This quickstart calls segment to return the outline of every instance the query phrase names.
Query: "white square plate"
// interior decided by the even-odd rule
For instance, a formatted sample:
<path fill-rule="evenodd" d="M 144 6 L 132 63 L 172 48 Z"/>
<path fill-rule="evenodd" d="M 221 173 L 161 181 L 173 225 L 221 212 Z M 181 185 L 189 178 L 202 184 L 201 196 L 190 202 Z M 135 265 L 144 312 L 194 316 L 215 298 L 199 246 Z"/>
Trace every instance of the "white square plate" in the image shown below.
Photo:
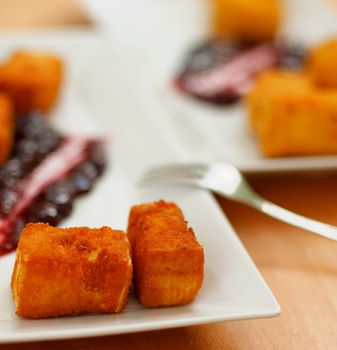
<path fill-rule="evenodd" d="M 179 160 L 174 145 L 167 134 L 156 123 L 151 113 L 144 113 L 144 105 L 128 87 L 123 69 L 113 59 L 113 52 L 107 54 L 106 44 L 101 42 L 91 32 L 73 31 L 21 34 L 7 34 L 1 36 L 0 59 L 16 48 L 40 49 L 52 51 L 64 58 L 68 70 L 62 97 L 52 119 L 56 126 L 67 132 L 83 132 L 112 134 L 112 140 L 109 149 L 110 167 L 92 192 L 78 201 L 70 218 L 64 222 L 64 226 L 88 225 L 94 227 L 108 225 L 117 229 L 125 229 L 130 205 L 136 202 L 155 200 L 162 198 L 175 201 L 181 207 L 205 250 L 205 277 L 202 289 L 194 302 L 185 306 L 169 308 L 147 309 L 138 304 L 132 294 L 125 312 L 117 315 L 91 315 L 43 320 L 26 320 L 15 316 L 10 287 L 10 280 L 14 259 L 14 254 L 0 258 L 0 343 L 105 335 L 159 329 L 228 320 L 276 316 L 280 311 L 279 306 L 238 239 L 227 220 L 211 195 L 201 190 L 170 188 L 135 193 L 133 183 L 148 163 Z"/>
<path fill-rule="evenodd" d="M 152 108 L 158 109 L 157 117 L 166 128 L 171 131 L 173 137 L 184 152 L 184 160 L 195 161 L 226 161 L 248 172 L 284 171 L 318 169 L 337 169 L 337 156 L 290 157 L 269 159 L 262 156 L 256 142 L 247 127 L 245 111 L 241 103 L 233 107 L 219 107 L 210 105 L 180 94 L 173 89 L 171 81 L 184 59 L 186 52 L 205 38 L 209 30 L 208 0 L 123 0 L 83 0 L 92 15 L 108 36 L 112 46 L 121 45 L 118 54 L 127 59 L 123 62 L 135 71 L 134 76 L 141 80 L 142 94 L 151 102 Z M 329 0 L 283 0 L 284 10 L 284 21 L 281 35 L 292 42 L 310 46 L 319 41 L 337 35 L 337 10 L 329 9 Z"/>

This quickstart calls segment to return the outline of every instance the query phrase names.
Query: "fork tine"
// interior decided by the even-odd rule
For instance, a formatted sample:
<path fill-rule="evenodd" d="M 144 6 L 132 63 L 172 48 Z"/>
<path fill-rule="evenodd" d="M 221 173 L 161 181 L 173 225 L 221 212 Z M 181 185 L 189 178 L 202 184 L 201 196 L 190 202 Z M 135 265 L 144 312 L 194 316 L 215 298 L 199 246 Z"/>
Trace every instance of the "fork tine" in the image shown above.
<path fill-rule="evenodd" d="M 149 169 L 145 172 L 145 176 L 150 174 L 175 173 L 187 173 L 185 172 L 194 173 L 204 172 L 208 169 L 208 165 L 206 164 L 191 163 L 189 164 L 172 164 L 160 166 L 156 166 Z"/>
<path fill-rule="evenodd" d="M 141 179 L 136 185 L 140 188 L 142 187 L 169 185 L 175 185 L 177 184 L 182 185 L 186 185 L 195 186 L 198 184 L 198 180 L 200 180 L 200 176 L 189 176 L 191 175 L 183 176 L 179 175 L 173 176 L 161 175 L 158 175 L 154 176 L 146 176 Z"/>
<path fill-rule="evenodd" d="M 181 181 L 181 178 L 185 179 L 184 182 L 188 179 L 192 179 L 196 180 L 202 177 L 207 169 L 205 166 L 199 166 L 201 165 L 193 166 L 187 166 L 185 163 L 184 165 L 164 166 L 166 167 L 154 168 L 146 172 L 140 180 L 139 183 L 144 185 L 153 182 L 159 182 L 163 183 L 164 182 Z"/>
<path fill-rule="evenodd" d="M 177 184 L 196 185 L 198 181 L 204 176 L 208 169 L 208 164 L 190 163 L 188 164 L 174 164 L 154 167 L 145 172 L 140 180 L 137 184 L 138 187 L 144 187 L 154 185 Z"/>
<path fill-rule="evenodd" d="M 149 168 L 150 169 L 174 169 L 196 168 L 203 168 L 208 167 L 208 164 L 204 163 L 164 163 L 166 164 L 159 165 L 155 165 Z"/>
<path fill-rule="evenodd" d="M 139 180 L 142 181 L 150 181 L 152 180 L 165 181 L 175 180 L 180 178 L 193 179 L 200 179 L 204 176 L 202 174 L 192 173 L 187 173 L 177 172 L 175 173 L 161 173 L 157 174 L 157 173 L 150 174 L 146 174 Z"/>

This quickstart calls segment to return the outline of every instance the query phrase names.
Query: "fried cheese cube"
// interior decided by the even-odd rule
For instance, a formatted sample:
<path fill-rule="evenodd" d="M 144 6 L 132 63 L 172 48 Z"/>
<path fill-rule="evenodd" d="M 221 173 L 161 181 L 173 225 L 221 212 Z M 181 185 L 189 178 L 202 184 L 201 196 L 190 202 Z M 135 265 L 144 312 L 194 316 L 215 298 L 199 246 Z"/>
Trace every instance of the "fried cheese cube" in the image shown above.
<path fill-rule="evenodd" d="M 7 95 L 0 93 L 0 164 L 3 164 L 7 159 L 11 151 L 13 143 L 14 137 L 15 120 L 12 105 L 12 103 L 10 99 Z"/>
<path fill-rule="evenodd" d="M 264 72 L 258 77 L 251 91 L 246 98 L 249 119 L 253 130 L 257 137 L 264 155 L 272 157 L 281 156 L 331 154 L 337 154 L 337 90 L 320 89 L 312 85 L 306 74 L 285 72 L 274 70 Z"/>
<path fill-rule="evenodd" d="M 127 303 L 127 298 L 132 276 L 132 265 L 127 237 L 125 233 L 105 227 L 98 229 L 90 229 L 86 227 L 70 228 L 57 228 L 41 223 L 26 225 L 21 234 L 16 255 L 16 260 L 12 278 L 12 291 L 17 315 L 26 318 L 46 318 L 87 313 L 118 313 L 122 311 Z"/>
<path fill-rule="evenodd" d="M 212 20 L 213 32 L 216 37 L 226 37 L 237 40 L 249 42 L 253 42 L 270 41 L 276 36 L 279 26 L 281 18 L 281 10 L 279 0 L 211 0 L 212 4 Z"/>
<path fill-rule="evenodd" d="M 18 52 L 13 54 L 7 63 L 0 67 L 0 90 L 7 92 L 13 98 L 15 109 L 18 114 L 24 114 L 36 109 L 45 112 L 49 110 L 54 104 L 59 94 L 62 77 L 62 63 L 60 59 L 54 56 L 45 54 L 36 54 L 25 52 Z"/>
<path fill-rule="evenodd" d="M 204 256 L 203 249 L 196 239 L 193 230 L 187 226 L 181 210 L 173 203 L 161 201 L 153 203 L 137 205 L 132 208 L 129 216 L 128 235 L 131 246 L 134 269 L 134 285 L 139 302 L 148 307 L 170 306 L 184 304 L 193 301 L 202 285 L 203 277 Z"/>
<path fill-rule="evenodd" d="M 322 87 L 333 88 L 337 88 L 337 69 L 336 65 L 337 59 L 337 39 L 332 39 L 314 48 L 309 54 L 307 65 L 307 69 L 310 77 L 315 84 Z"/>

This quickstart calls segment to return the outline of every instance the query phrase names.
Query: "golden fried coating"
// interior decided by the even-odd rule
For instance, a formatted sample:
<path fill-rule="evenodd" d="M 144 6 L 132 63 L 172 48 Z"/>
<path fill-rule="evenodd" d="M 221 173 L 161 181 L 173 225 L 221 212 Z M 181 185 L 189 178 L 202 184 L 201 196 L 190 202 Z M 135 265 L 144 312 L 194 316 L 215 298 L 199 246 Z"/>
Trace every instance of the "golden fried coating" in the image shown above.
<path fill-rule="evenodd" d="M 322 87 L 337 88 L 337 68 L 336 64 L 337 60 L 337 39 L 333 39 L 324 43 L 319 46 L 314 48 L 309 54 L 307 65 L 307 69 L 310 77 L 315 84 Z"/>
<path fill-rule="evenodd" d="M 16 113 L 23 114 L 35 109 L 46 112 L 52 107 L 59 93 L 62 77 L 62 63 L 59 58 L 51 55 L 36 54 L 25 52 L 16 52 L 9 60 L 6 64 L 0 67 L 0 91 L 6 91 L 13 99 Z"/>
<path fill-rule="evenodd" d="M 135 288 L 139 301 L 144 305 L 148 307 L 169 306 L 189 303 L 194 299 L 202 285 L 204 260 L 203 249 L 196 239 L 192 229 L 188 228 L 181 211 L 174 203 L 158 202 L 134 206 L 131 210 L 129 218 L 128 235 L 131 246 L 134 269 L 134 280 Z"/>
<path fill-rule="evenodd" d="M 107 313 L 117 313 L 122 311 L 126 304 L 132 276 L 132 265 L 127 237 L 122 231 L 115 231 L 107 227 L 92 229 L 85 227 L 61 229 L 52 227 L 47 224 L 39 223 L 35 224 L 28 224 L 22 231 L 16 255 L 15 267 L 12 277 L 12 289 L 17 315 L 27 318 L 45 318 L 94 312 Z"/>
<path fill-rule="evenodd" d="M 7 159 L 10 153 L 13 144 L 14 134 L 15 120 L 12 105 L 12 103 L 10 99 L 7 95 L 0 93 L 0 164 L 4 163 Z"/>
<path fill-rule="evenodd" d="M 226 37 L 237 40 L 251 42 L 271 41 L 275 36 L 279 27 L 281 16 L 281 12 L 279 0 L 211 0 L 212 4 L 212 22 L 214 35 L 218 37 Z"/>
<path fill-rule="evenodd" d="M 320 89 L 312 85 L 307 75 L 299 73 L 292 73 L 274 70 L 260 74 L 246 100 L 248 109 L 248 114 L 252 128 L 258 139 L 264 155 L 269 156 L 283 156 L 329 154 L 337 154 L 337 90 Z"/>

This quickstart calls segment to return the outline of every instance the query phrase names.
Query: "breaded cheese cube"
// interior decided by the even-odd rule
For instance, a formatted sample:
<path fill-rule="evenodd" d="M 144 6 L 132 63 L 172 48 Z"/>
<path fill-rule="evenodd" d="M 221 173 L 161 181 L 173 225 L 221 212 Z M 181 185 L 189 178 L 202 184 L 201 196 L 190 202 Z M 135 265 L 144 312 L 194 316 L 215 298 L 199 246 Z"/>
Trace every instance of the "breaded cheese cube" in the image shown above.
<path fill-rule="evenodd" d="M 87 313 L 118 313 L 122 311 L 127 303 L 127 298 L 132 276 L 132 265 L 127 237 L 122 231 L 115 231 L 106 226 L 99 229 L 91 229 L 84 227 L 62 229 L 53 227 L 43 223 L 27 224 L 21 234 L 16 254 L 16 260 L 12 280 L 12 291 L 17 315 L 26 318 L 46 318 Z"/>
<path fill-rule="evenodd" d="M 60 59 L 54 56 L 45 54 L 37 54 L 26 52 L 17 52 L 10 57 L 9 61 L 0 67 L 0 90 L 7 92 L 13 98 L 15 109 L 18 114 L 24 114 L 36 109 L 45 112 L 49 110 L 54 104 L 59 94 L 62 77 L 62 63 Z"/>
<path fill-rule="evenodd" d="M 307 65 L 307 70 L 312 81 L 317 85 L 323 87 L 333 88 L 337 88 L 337 68 L 336 64 L 337 60 L 337 39 L 332 39 L 314 48 L 309 54 Z"/>
<path fill-rule="evenodd" d="M 203 278 L 204 256 L 203 249 L 196 239 L 193 230 L 187 226 L 183 214 L 176 204 L 161 201 L 153 203 L 137 205 L 132 207 L 129 218 L 128 231 L 128 236 L 131 246 L 134 269 L 134 285 L 139 302 L 148 307 L 171 306 L 189 303 L 195 298 L 202 284 Z"/>
<path fill-rule="evenodd" d="M 271 70 L 261 74 L 256 81 L 246 100 L 248 111 L 248 115 L 252 128 L 258 138 L 263 154 L 271 157 L 284 156 L 330 154 L 337 154 L 337 90 L 325 90 L 314 87 L 306 75 L 299 73 L 293 73 L 275 70 Z"/>
<path fill-rule="evenodd" d="M 271 41 L 276 35 L 280 24 L 281 16 L 281 10 L 279 0 L 211 0 L 212 4 L 212 20 L 213 32 L 216 37 L 225 37 L 246 42 L 252 42 Z"/>
<path fill-rule="evenodd" d="M 12 103 L 10 99 L 7 95 L 0 93 L 0 164 L 3 164 L 7 160 L 12 148 L 14 137 L 15 120 L 12 105 Z"/>

